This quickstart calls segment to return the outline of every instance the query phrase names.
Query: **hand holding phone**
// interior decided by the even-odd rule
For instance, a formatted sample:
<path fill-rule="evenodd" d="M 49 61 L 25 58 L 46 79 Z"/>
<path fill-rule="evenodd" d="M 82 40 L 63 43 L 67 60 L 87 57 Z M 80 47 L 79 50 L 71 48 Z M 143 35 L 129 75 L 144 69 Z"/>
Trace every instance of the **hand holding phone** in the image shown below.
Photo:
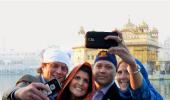
<path fill-rule="evenodd" d="M 103 49 L 107 49 L 111 47 L 118 46 L 118 43 L 114 40 L 105 40 L 104 38 L 109 35 L 118 36 L 118 33 L 116 32 L 102 32 L 90 31 L 86 33 L 85 40 L 85 47 L 88 48 Z"/>
<path fill-rule="evenodd" d="M 56 95 L 56 97 L 61 89 L 61 86 L 57 79 L 53 79 L 51 80 L 44 85 L 48 86 L 50 88 L 50 92 L 49 90 L 48 92 L 44 90 L 42 91 L 43 93 L 44 94 L 48 96 L 52 96 Z"/>

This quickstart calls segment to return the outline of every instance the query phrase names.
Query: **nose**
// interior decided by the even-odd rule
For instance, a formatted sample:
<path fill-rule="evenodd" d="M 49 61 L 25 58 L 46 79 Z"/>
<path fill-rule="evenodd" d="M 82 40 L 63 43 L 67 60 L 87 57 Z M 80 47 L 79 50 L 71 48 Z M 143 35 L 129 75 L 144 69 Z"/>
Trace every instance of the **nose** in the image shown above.
<path fill-rule="evenodd" d="M 102 66 L 99 71 L 102 72 L 106 72 L 105 67 Z"/>
<path fill-rule="evenodd" d="M 83 85 L 83 80 L 81 79 L 78 81 L 79 85 Z"/>
<path fill-rule="evenodd" d="M 125 72 L 121 72 L 123 73 L 119 76 L 123 79 L 126 79 L 127 75 Z"/>

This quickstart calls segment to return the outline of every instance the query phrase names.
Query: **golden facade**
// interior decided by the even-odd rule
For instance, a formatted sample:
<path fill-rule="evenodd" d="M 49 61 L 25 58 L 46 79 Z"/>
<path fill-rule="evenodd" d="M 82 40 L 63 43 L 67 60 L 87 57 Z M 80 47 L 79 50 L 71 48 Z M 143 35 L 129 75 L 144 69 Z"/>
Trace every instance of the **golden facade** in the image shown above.
<path fill-rule="evenodd" d="M 128 20 L 127 24 L 125 24 L 121 30 L 123 34 L 123 37 L 127 46 L 131 53 L 133 55 L 141 61 L 142 61 L 143 64 L 147 65 L 149 69 L 148 70 L 152 72 L 157 69 L 160 69 L 156 67 L 156 65 L 158 58 L 158 38 L 158 31 L 156 28 L 152 28 L 152 29 L 148 27 L 148 25 L 144 22 L 141 23 L 143 24 L 135 25 Z M 77 64 L 84 61 L 89 61 L 87 62 L 93 63 L 96 55 L 100 49 L 93 49 L 85 48 L 83 43 L 81 46 L 73 47 L 73 60 L 74 64 Z M 82 33 L 79 35 L 85 35 L 85 32 L 81 26 L 80 32 L 78 33 Z M 84 41 L 83 39 L 82 41 Z"/>
<path fill-rule="evenodd" d="M 149 66 L 148 69 L 151 73 L 152 72 L 155 70 L 159 70 L 156 65 L 158 61 L 158 30 L 156 28 L 152 28 L 152 29 L 148 27 L 148 25 L 144 22 L 141 23 L 143 24 L 135 25 L 129 21 L 131 20 L 129 20 L 127 24 L 125 24 L 121 31 L 122 31 L 125 42 L 129 49 L 132 55 L 133 55 L 141 61 L 142 61 L 142 63 L 148 66 Z"/>
<path fill-rule="evenodd" d="M 97 54 L 101 49 L 95 49 L 85 48 L 85 46 L 81 46 L 77 47 L 73 47 L 73 58 L 72 59 L 75 65 L 76 65 L 82 62 L 86 61 L 92 64 L 93 64 L 95 58 Z"/>

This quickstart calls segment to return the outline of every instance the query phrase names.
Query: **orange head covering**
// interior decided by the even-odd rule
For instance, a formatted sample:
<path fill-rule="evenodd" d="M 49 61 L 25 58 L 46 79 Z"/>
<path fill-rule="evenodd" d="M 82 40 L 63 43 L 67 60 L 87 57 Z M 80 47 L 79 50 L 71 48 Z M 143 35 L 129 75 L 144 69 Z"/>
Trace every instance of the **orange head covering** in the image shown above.
<path fill-rule="evenodd" d="M 87 92 L 84 98 L 82 99 L 85 100 L 91 100 L 92 99 L 92 95 L 94 92 L 95 88 L 94 79 L 92 73 L 92 68 L 91 64 L 87 63 L 89 62 L 85 62 L 81 64 L 80 64 L 73 69 L 66 79 L 60 92 L 58 96 L 57 95 L 57 100 L 62 100 L 66 98 L 69 98 L 70 94 L 65 94 L 68 93 L 69 89 L 67 89 L 69 84 L 74 77 L 80 69 L 80 68 L 85 67 L 89 68 L 90 70 L 90 74 L 88 73 L 90 76 L 89 87 Z"/>

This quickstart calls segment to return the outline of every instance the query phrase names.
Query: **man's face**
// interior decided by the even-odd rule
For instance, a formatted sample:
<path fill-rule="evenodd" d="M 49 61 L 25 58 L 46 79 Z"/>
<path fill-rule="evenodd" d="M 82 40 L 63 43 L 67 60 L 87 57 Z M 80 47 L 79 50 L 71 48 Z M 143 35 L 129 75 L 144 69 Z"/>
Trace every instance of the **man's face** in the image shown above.
<path fill-rule="evenodd" d="M 130 77 L 127 69 L 128 65 L 129 64 L 127 64 L 123 62 L 123 63 L 120 64 L 117 71 L 116 78 L 118 83 L 121 90 L 124 91 L 126 90 L 129 84 L 129 82 L 130 78 L 129 80 Z"/>
<path fill-rule="evenodd" d="M 116 69 L 114 65 L 110 62 L 105 60 L 101 60 L 97 62 L 96 62 L 93 69 L 93 73 L 95 80 L 100 86 L 104 86 L 112 82 L 114 79 L 116 73 Z"/>
<path fill-rule="evenodd" d="M 54 62 L 50 63 L 44 64 L 46 65 L 42 67 L 42 73 L 43 77 L 47 80 L 50 80 L 55 78 L 61 83 L 65 78 L 68 72 L 68 68 L 67 68 L 66 64 L 59 62 Z"/>

